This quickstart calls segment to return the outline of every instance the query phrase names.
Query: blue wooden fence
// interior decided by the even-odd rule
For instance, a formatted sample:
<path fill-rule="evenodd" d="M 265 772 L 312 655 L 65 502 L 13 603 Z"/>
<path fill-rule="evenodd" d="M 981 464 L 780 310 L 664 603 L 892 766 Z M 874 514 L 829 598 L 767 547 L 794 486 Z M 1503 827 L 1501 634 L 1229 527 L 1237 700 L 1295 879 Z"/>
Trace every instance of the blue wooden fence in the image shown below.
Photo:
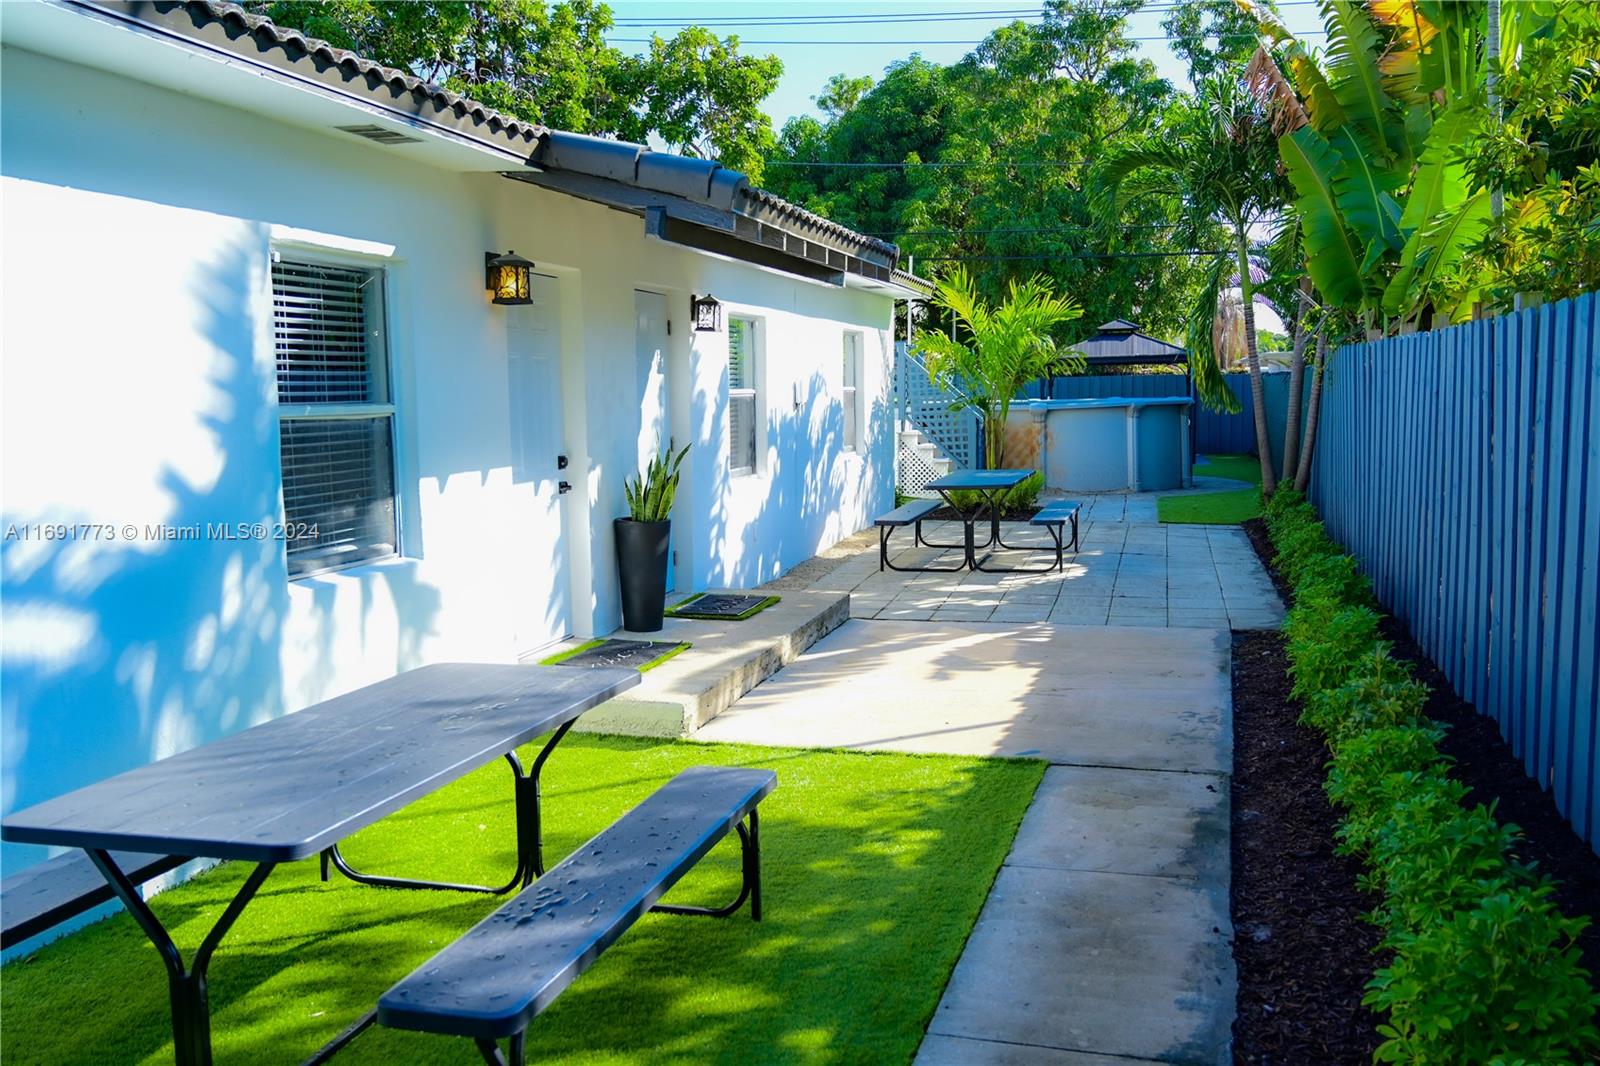
<path fill-rule="evenodd" d="M 1493 719 L 1530 776 L 1546 788 L 1579 834 L 1600 852 L 1600 525 L 1600 310 L 1595 293 L 1495 319 L 1344 348 L 1331 360 L 1314 471 L 1313 498 L 1331 534 L 1357 556 L 1384 604 L 1402 620 L 1466 700 Z"/>
<path fill-rule="evenodd" d="M 1248 373 L 1229 373 L 1224 378 L 1241 404 L 1241 410 L 1235 414 L 1211 411 L 1202 404 L 1196 404 L 1194 449 L 1197 454 L 1256 454 L 1253 406 Z M 1186 375 L 1164 374 L 1089 374 L 1058 377 L 1053 380 L 1053 396 L 1058 399 L 1178 396 L 1190 395 Z M 1288 373 L 1270 373 L 1263 376 L 1274 459 L 1280 466 L 1287 408 Z M 1040 383 L 1034 382 L 1025 391 L 1029 397 L 1038 397 L 1041 392 Z"/>

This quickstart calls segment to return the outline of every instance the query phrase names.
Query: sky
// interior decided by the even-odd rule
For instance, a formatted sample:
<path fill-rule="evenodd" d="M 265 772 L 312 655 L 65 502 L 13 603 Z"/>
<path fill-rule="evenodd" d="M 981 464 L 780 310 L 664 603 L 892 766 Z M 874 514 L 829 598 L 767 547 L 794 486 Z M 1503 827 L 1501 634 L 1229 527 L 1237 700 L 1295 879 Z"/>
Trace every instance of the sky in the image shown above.
<path fill-rule="evenodd" d="M 668 37 L 684 25 L 704 24 L 723 35 L 738 34 L 747 53 L 775 54 L 784 62 L 783 78 L 764 106 L 778 130 L 792 116 L 817 113 L 813 98 L 833 73 L 879 77 L 887 64 L 916 52 L 937 63 L 955 63 L 994 29 L 1019 17 L 1036 22 L 1041 4 L 1027 0 L 880 0 L 868 3 L 834 0 L 752 3 L 747 0 L 607 0 L 619 25 L 609 35 L 618 48 L 641 53 L 652 31 Z M 1172 0 L 1147 0 L 1146 7 L 1129 19 L 1131 36 L 1138 37 L 1140 52 L 1155 64 L 1160 75 L 1187 88 L 1186 68 L 1166 44 L 1160 25 Z M 1315 1 L 1278 0 L 1284 22 L 1297 34 L 1321 29 Z M 821 24 L 831 17 L 872 15 L 899 17 L 937 14 L 941 20 L 840 24 L 759 25 L 762 20 L 805 18 Z"/>

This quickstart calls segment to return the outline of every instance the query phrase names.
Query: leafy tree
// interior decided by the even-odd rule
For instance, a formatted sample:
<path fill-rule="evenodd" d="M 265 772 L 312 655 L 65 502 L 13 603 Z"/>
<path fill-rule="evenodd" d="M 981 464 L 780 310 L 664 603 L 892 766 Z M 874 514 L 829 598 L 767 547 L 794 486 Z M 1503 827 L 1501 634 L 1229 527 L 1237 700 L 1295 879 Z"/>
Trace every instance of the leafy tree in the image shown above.
<path fill-rule="evenodd" d="M 1465 270 L 1481 272 L 1485 303 L 1506 308 L 1517 294 L 1535 292 L 1557 300 L 1600 288 L 1600 7 L 1583 3 L 1560 4 L 1551 23 L 1528 32 L 1525 15 L 1511 22 L 1512 40 L 1502 42 L 1502 58 L 1495 71 L 1501 108 L 1498 115 L 1485 108 L 1460 151 L 1471 188 L 1497 190 L 1504 196 L 1504 209 L 1469 253 Z"/>
<path fill-rule="evenodd" d="M 1288 192 L 1278 171 L 1276 143 L 1266 109 L 1233 77 L 1219 75 L 1203 81 L 1183 120 L 1174 129 L 1107 150 L 1093 176 L 1097 208 L 1103 217 L 1115 223 L 1126 203 L 1153 195 L 1180 204 L 1195 231 L 1219 220 L 1227 230 L 1231 250 L 1215 258 L 1208 269 L 1207 281 L 1192 309 L 1188 345 L 1197 388 L 1214 401 L 1226 392 L 1210 349 L 1218 297 L 1231 268 L 1237 272 L 1264 494 L 1271 495 L 1276 485 L 1269 440 L 1255 320 L 1255 279 L 1251 257 L 1251 229 L 1280 210 Z"/>
<path fill-rule="evenodd" d="M 1161 24 L 1172 50 L 1186 63 L 1191 84 L 1196 84 L 1218 73 L 1241 68 L 1256 49 L 1257 20 L 1233 0 L 1179 0 L 1166 15 Z M 1276 9 L 1270 1 L 1262 5 L 1268 12 Z"/>
<path fill-rule="evenodd" d="M 1579 264 L 1564 284 L 1577 289 L 1588 271 L 1600 274 L 1586 233 L 1594 201 L 1578 171 L 1595 160 L 1593 85 L 1600 61 L 1593 5 L 1577 2 L 1502 4 L 1500 80 L 1517 93 L 1509 122 L 1489 113 L 1486 5 L 1435 0 L 1336 0 L 1324 8 L 1329 44 L 1325 62 L 1295 40 L 1274 17 L 1257 10 L 1262 32 L 1278 52 L 1259 51 L 1250 64 L 1249 82 L 1278 111 L 1281 155 L 1295 189 L 1309 272 L 1328 305 L 1357 314 L 1366 328 L 1390 328 L 1399 322 L 1434 319 L 1462 321 L 1486 295 L 1496 253 L 1507 253 L 1506 269 L 1516 274 L 1514 236 L 1556 221 L 1542 236 L 1561 251 L 1548 265 L 1558 276 L 1566 264 Z M 1570 158 L 1548 183 L 1536 165 L 1555 158 L 1548 145 L 1533 147 L 1540 136 L 1556 136 Z M 1496 222 L 1493 190 L 1498 187 L 1527 194 Z"/>
<path fill-rule="evenodd" d="M 791 164 L 890 163 L 889 167 L 772 166 L 767 186 L 846 225 L 896 241 L 921 273 L 937 273 L 946 262 L 966 262 L 980 290 L 992 299 L 1002 297 L 1010 282 L 1042 271 L 1095 316 L 1066 326 L 1060 341 L 1071 341 L 1107 317 L 1134 318 L 1156 335 L 1181 336 L 1191 295 L 1204 272 L 1186 253 L 1190 248 L 1216 248 L 1212 235 L 1198 245 L 1176 227 L 1173 205 L 1153 200 L 1133 205 L 1119 227 L 1102 227 L 1091 209 L 1085 183 L 1088 165 L 1107 145 L 1160 128 L 1179 103 L 1178 93 L 1137 55 L 1125 22 L 1138 0 L 1051 0 L 1040 23 L 1003 26 L 960 62 L 944 67 L 915 56 L 895 64 L 849 109 L 820 121 L 810 117 L 790 121 L 779 138 L 779 159 Z"/>
<path fill-rule="evenodd" d="M 518 117 L 575 132 L 615 136 L 643 143 L 654 134 L 676 151 L 721 160 L 757 180 L 774 143 L 769 120 L 759 105 L 774 89 L 783 69 L 777 57 L 742 55 L 736 37 L 722 38 L 699 26 L 685 29 L 669 40 L 653 39 L 648 56 L 633 56 L 606 44 L 603 35 L 613 24 L 610 8 L 593 0 L 491 0 L 396 2 L 392 0 L 255 0 L 247 9 L 438 84 Z"/>
<path fill-rule="evenodd" d="M 632 98 L 643 102 L 642 132 L 657 134 L 677 151 L 703 158 L 714 158 L 760 182 L 765 161 L 776 145 L 769 118 L 760 109 L 760 102 L 773 91 L 782 72 L 782 63 L 774 55 L 761 58 L 740 55 L 736 36 L 722 39 L 703 27 L 688 27 L 669 40 L 654 36 L 647 59 L 631 67 Z"/>
<path fill-rule="evenodd" d="M 1062 349 L 1054 338 L 1061 325 L 1082 315 L 1081 308 L 1071 299 L 1057 295 L 1049 278 L 1039 273 L 1024 281 L 1011 280 L 1004 299 L 993 305 L 982 296 L 971 274 L 957 266 L 937 287 L 936 301 L 954 317 L 967 342 L 937 332 L 923 335 L 920 345 L 931 374 L 943 385 L 957 384 L 966 395 L 956 406 L 973 409 L 983 420 L 986 466 L 991 469 L 1003 466 L 1006 423 L 1011 403 L 1026 384 L 1063 365 L 1069 373 L 1082 368 L 1082 356 Z"/>
<path fill-rule="evenodd" d="M 853 109 L 872 87 L 873 79 L 867 75 L 853 78 L 841 73 L 831 77 L 820 94 L 813 98 L 819 109 L 830 119 L 837 118 Z"/>

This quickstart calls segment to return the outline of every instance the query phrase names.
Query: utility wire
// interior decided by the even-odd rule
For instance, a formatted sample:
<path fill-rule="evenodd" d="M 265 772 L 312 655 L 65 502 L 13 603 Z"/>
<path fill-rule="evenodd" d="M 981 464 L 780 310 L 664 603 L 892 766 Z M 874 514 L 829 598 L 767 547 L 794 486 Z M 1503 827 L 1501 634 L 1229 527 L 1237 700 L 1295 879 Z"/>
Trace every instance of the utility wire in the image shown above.
<path fill-rule="evenodd" d="M 842 14 L 782 15 L 756 15 L 745 17 L 711 17 L 627 16 L 614 19 L 614 25 L 621 27 L 711 25 L 841 25 L 904 22 L 981 21 L 999 18 L 1026 18 L 1041 19 L 1045 16 L 1039 7 L 1003 8 L 965 11 L 869 12 Z M 1177 10 L 1180 5 L 1173 3 L 1151 3 L 1128 16 L 1149 12 L 1156 13 Z M 1282 0 L 1277 7 L 1297 7 L 1316 6 L 1322 0 Z"/>
<path fill-rule="evenodd" d="M 985 39 L 786 39 L 753 39 L 739 38 L 740 45 L 768 47 L 796 45 L 857 46 L 963 45 L 974 46 L 984 43 Z M 1208 34 L 1206 39 L 1231 40 L 1258 40 L 1259 34 Z M 1165 35 L 1125 37 L 1123 40 L 1138 42 L 1170 42 L 1171 38 Z M 611 43 L 651 43 L 658 38 L 609 37 Z M 1326 34 L 1326 30 L 1309 30 L 1295 34 L 1300 38 Z"/>
<path fill-rule="evenodd" d="M 1123 259 L 1214 256 L 1230 253 L 1225 250 L 1184 250 L 1178 251 L 1143 252 L 1091 253 L 972 255 L 916 256 L 918 262 L 941 261 L 995 261 L 1028 260 L 1093 259 Z"/>
<path fill-rule="evenodd" d="M 840 162 L 784 160 L 766 160 L 764 165 L 815 168 L 943 168 L 992 167 L 1014 166 L 1021 167 L 1071 167 L 1092 165 L 1094 161 L 1088 160 L 1062 161 L 1014 161 L 1010 160 L 931 162 Z"/>
<path fill-rule="evenodd" d="M 1031 233 L 1070 233 L 1077 234 L 1094 228 L 1090 223 L 1074 227 L 1016 227 L 985 229 L 951 229 L 896 231 L 855 231 L 867 236 L 888 237 L 973 236 L 996 234 Z M 1114 229 L 1146 229 L 1157 230 L 1179 228 L 1190 224 L 1183 222 L 1159 222 L 1155 223 L 1131 223 L 1115 224 Z M 1263 222 L 1281 221 L 1281 217 L 1259 220 Z"/>

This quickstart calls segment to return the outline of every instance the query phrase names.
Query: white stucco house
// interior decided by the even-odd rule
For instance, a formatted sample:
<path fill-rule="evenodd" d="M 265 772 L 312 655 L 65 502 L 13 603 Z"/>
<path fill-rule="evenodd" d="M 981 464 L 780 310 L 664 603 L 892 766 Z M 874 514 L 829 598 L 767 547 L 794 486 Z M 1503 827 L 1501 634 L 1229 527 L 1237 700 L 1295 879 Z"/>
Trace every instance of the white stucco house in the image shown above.
<path fill-rule="evenodd" d="M 431 660 L 515 660 L 565 636 L 607 634 L 619 621 L 611 522 L 625 511 L 623 480 L 670 438 L 692 445 L 674 518 L 675 589 L 757 585 L 809 557 L 893 505 L 893 433 L 888 404 L 894 302 L 927 290 L 897 266 L 898 250 L 776 199 L 718 164 L 534 126 L 219 3 L 6 3 L 0 11 L 3 409 L 3 808 L 9 811 Z M 498 305 L 486 287 L 486 254 L 513 251 L 534 263 L 528 304 Z M 721 305 L 720 329 L 695 331 L 689 303 L 709 293 Z M 6 846 L 10 867 L 41 859 L 44 850 Z M 316 536 L 285 539 L 284 526 L 317 526 Z"/>

